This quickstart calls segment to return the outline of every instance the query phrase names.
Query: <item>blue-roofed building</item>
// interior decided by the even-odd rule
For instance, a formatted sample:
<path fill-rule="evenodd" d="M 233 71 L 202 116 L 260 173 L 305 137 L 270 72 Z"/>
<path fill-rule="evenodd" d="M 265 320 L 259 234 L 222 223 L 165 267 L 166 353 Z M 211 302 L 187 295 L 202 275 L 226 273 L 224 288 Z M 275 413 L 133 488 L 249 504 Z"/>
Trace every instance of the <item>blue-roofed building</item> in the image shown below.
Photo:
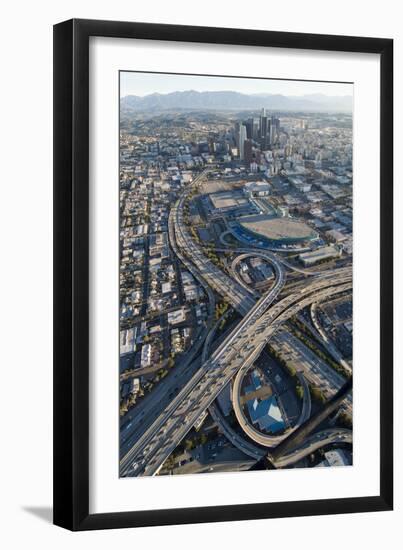
<path fill-rule="evenodd" d="M 251 399 L 247 402 L 247 405 L 250 417 L 253 424 L 258 426 L 261 431 L 268 431 L 275 433 L 285 428 L 285 423 L 282 417 L 280 409 L 278 405 L 276 397 L 273 395 L 268 398 L 262 400 L 257 398 Z M 260 389 L 262 386 L 262 381 L 261 376 L 256 369 L 250 374 L 252 384 L 244 389 L 245 395 Z"/>
<path fill-rule="evenodd" d="M 259 401 L 256 397 L 253 401 L 252 398 L 247 404 L 250 417 L 253 424 L 258 426 L 261 431 L 268 431 L 275 433 L 285 428 L 285 424 L 275 396 L 271 396 L 270 398 Z"/>

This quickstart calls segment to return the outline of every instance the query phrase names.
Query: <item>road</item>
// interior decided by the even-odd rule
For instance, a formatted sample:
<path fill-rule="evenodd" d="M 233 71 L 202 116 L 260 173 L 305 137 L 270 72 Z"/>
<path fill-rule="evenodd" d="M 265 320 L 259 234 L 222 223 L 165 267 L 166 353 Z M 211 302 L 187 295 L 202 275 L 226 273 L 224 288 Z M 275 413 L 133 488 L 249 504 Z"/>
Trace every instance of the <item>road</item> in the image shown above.
<path fill-rule="evenodd" d="M 266 307 L 265 300 L 267 295 L 261 298 L 235 329 L 200 368 L 189 382 L 154 423 L 138 441 L 121 461 L 121 469 L 127 475 L 155 475 L 163 463 L 191 428 L 202 413 L 214 400 L 223 388 L 245 363 L 253 364 L 271 336 L 286 320 L 318 298 L 324 299 L 351 288 L 352 280 L 350 269 L 342 269 L 329 276 L 324 276 L 307 285 L 304 292 L 300 291 L 283 299 L 264 313 Z"/>
<path fill-rule="evenodd" d="M 266 434 L 255 429 L 243 411 L 243 407 L 240 401 L 242 384 L 244 378 L 251 366 L 248 361 L 238 372 L 234 380 L 232 398 L 233 408 L 237 419 L 241 427 L 251 440 L 260 445 L 267 447 L 274 447 L 286 438 L 306 421 L 309 417 L 311 413 L 311 401 L 309 388 L 302 373 L 297 373 L 298 378 L 303 390 L 303 401 L 300 415 L 295 425 L 281 433 L 276 435 Z"/>
<path fill-rule="evenodd" d="M 232 428 L 222 413 L 216 401 L 213 401 L 209 407 L 208 410 L 211 416 L 221 431 L 234 446 L 249 456 L 257 460 L 264 456 L 265 451 L 240 435 L 237 431 Z M 202 364 L 207 360 L 207 356 L 209 352 L 211 343 L 214 337 L 216 331 L 221 322 L 225 319 L 229 312 L 228 310 L 220 317 L 212 328 L 204 344 L 202 355 Z"/>
<path fill-rule="evenodd" d="M 272 460 L 273 464 L 276 468 L 285 468 L 298 461 L 326 445 L 333 444 L 339 444 L 352 443 L 352 431 L 348 429 L 338 428 L 331 428 L 333 429 L 322 430 L 308 437 L 303 444 L 289 452 L 281 456 L 277 460 Z"/>
<path fill-rule="evenodd" d="M 322 344 L 333 358 L 337 362 L 344 368 L 347 373 L 352 374 L 352 369 L 348 362 L 344 359 L 342 355 L 337 348 L 330 339 L 320 324 L 317 315 L 317 305 L 316 303 L 311 306 L 310 310 L 311 318 L 314 328 L 320 337 Z"/>
<path fill-rule="evenodd" d="M 171 248 L 182 263 L 202 286 L 208 298 L 209 318 L 205 331 L 199 334 L 190 351 L 187 355 L 152 393 L 145 397 L 120 420 L 120 455 L 122 460 L 144 433 L 167 407 L 173 397 L 197 371 L 199 364 L 196 359 L 202 345 L 213 324 L 215 308 L 215 296 L 212 288 L 226 297 L 233 307 L 243 314 L 255 306 L 256 302 L 245 289 L 239 286 L 216 266 L 206 258 L 201 248 L 193 242 L 188 233 L 184 224 L 183 215 L 178 206 L 183 207 L 183 202 L 188 194 L 189 190 L 182 195 L 181 199 L 175 207 L 171 209 L 168 225 L 168 231 Z M 262 311 L 274 300 L 284 283 L 284 276 L 281 266 L 277 266 L 279 277 L 278 284 L 266 298 L 264 304 L 258 311 Z M 193 182 L 192 187 L 204 178 L 208 170 L 204 170 Z"/>
<path fill-rule="evenodd" d="M 124 417 L 120 419 L 120 457 L 124 456 L 131 448 L 138 439 L 166 407 L 172 398 L 195 373 L 199 365 L 196 360 L 205 339 L 210 330 L 214 320 L 215 306 L 215 295 L 203 279 L 199 279 L 198 272 L 189 265 L 192 274 L 199 280 L 207 296 L 208 302 L 208 319 L 205 328 L 200 331 L 193 344 L 191 349 L 186 355 L 165 378 L 152 392 L 146 396 L 132 409 L 127 412 Z M 186 260 L 177 246 L 173 234 L 173 225 L 169 222 L 169 234 L 171 247 L 178 258 L 185 264 Z M 194 179 L 195 184 L 206 175 L 206 170 Z M 139 375 L 145 374 L 138 369 L 132 374 Z"/>
<path fill-rule="evenodd" d="M 169 220 L 169 225 L 175 232 L 175 237 L 173 237 L 171 242 L 175 242 L 177 249 L 180 249 L 180 253 L 184 258 L 183 262 L 196 278 L 206 284 L 220 295 L 226 297 L 233 307 L 240 313 L 244 315 L 255 306 L 255 300 L 238 282 L 233 280 L 211 261 L 206 256 L 201 246 L 196 243 L 190 235 L 184 222 L 183 213 L 183 206 L 187 195 L 185 193 L 171 210 Z"/>
<path fill-rule="evenodd" d="M 215 251 L 220 252 L 229 252 L 233 253 L 246 254 L 247 256 L 254 257 L 258 256 L 266 259 L 270 261 L 274 261 L 281 264 L 286 267 L 290 270 L 304 275 L 311 276 L 323 275 L 329 272 L 329 269 L 323 270 L 312 270 L 303 268 L 295 265 L 289 262 L 288 260 L 281 256 L 277 256 L 274 252 L 267 250 L 261 249 L 257 249 L 252 247 L 248 248 L 238 247 L 232 247 L 228 246 L 227 248 L 214 248 Z"/>
<path fill-rule="evenodd" d="M 243 319 L 214 352 L 211 357 L 200 366 L 181 390 L 158 415 L 150 427 L 138 439 L 130 437 L 130 442 L 123 451 L 121 462 L 121 475 L 154 475 L 204 411 L 209 407 L 220 392 L 245 363 L 252 364 L 274 332 L 290 317 L 319 298 L 323 299 L 351 288 L 351 269 L 342 268 L 318 277 L 297 292 L 288 296 L 270 308 L 285 283 L 284 270 L 279 262 L 274 263 L 276 281 L 271 290 L 256 302 L 244 288 L 224 273 L 212 262 L 206 258 L 202 248 L 192 240 L 184 224 L 183 215 L 183 206 L 186 196 L 185 192 L 171 211 L 169 224 L 171 244 L 180 259 L 197 279 L 203 283 L 207 293 L 211 292 L 211 288 L 228 299 L 232 306 L 244 315 Z"/>
<path fill-rule="evenodd" d="M 308 381 L 314 386 L 318 387 L 328 395 L 332 395 L 338 391 L 346 381 L 346 378 L 336 371 L 329 365 L 319 357 L 294 335 L 288 331 L 280 331 L 273 337 L 272 344 L 276 348 L 278 344 L 278 350 L 286 360 L 291 360 L 299 365 L 299 367 Z M 344 404 L 345 409 L 351 416 L 352 412 L 352 397 L 349 395 Z"/>
<path fill-rule="evenodd" d="M 169 236 L 173 249 L 193 275 L 205 286 L 207 291 L 211 297 L 211 290 L 207 285 L 206 281 L 220 293 L 226 295 L 234 308 L 243 313 L 248 312 L 242 321 L 229 337 L 231 342 L 242 328 L 243 324 L 256 320 L 265 311 L 278 295 L 285 282 L 284 272 L 279 264 L 273 267 L 278 278 L 272 288 L 257 303 L 243 288 L 238 285 L 210 261 L 206 260 L 201 248 L 192 241 L 184 228 L 183 216 L 179 206 L 183 207 L 184 194 L 171 211 L 169 221 Z M 133 422 L 137 422 L 136 428 L 141 428 L 141 424 L 147 417 L 143 410 L 138 416 L 134 408 L 132 416 L 121 432 L 121 473 L 124 475 L 130 462 L 130 457 L 138 446 L 134 443 L 139 440 L 140 430 L 133 431 Z M 197 372 L 193 380 L 197 382 Z M 181 251 L 178 246 L 181 241 Z M 219 348 L 215 353 L 221 353 Z M 186 256 L 181 252 L 186 251 Z M 175 236 L 179 235 L 179 239 Z"/>

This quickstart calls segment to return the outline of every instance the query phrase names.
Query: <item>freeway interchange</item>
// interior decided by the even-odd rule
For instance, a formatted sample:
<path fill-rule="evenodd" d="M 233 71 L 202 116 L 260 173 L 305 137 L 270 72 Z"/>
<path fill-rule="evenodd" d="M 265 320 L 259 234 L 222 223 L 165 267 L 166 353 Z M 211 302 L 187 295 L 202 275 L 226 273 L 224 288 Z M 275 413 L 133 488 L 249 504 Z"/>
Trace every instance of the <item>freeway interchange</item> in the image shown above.
<path fill-rule="evenodd" d="M 243 318 L 210 355 L 197 361 L 194 349 L 187 367 L 188 374 L 185 384 L 181 388 L 179 378 L 174 383 L 177 392 L 169 401 L 163 397 L 149 406 L 149 411 L 153 410 L 153 416 L 146 421 L 147 407 L 140 412 L 141 417 L 132 420 L 133 426 L 126 424 L 123 449 L 120 462 L 120 471 L 122 476 L 156 475 L 168 457 L 180 443 L 204 411 L 208 409 L 223 431 L 235 446 L 257 459 L 264 454 L 260 446 L 273 447 L 289 435 L 289 431 L 277 436 L 264 435 L 257 431 L 247 420 L 238 399 L 242 378 L 259 356 L 271 337 L 283 326 L 285 322 L 307 306 L 351 290 L 352 286 L 352 272 L 350 267 L 344 267 L 325 272 L 309 273 L 313 276 L 297 290 L 280 300 L 276 301 L 286 282 L 285 264 L 272 253 L 259 251 L 271 264 L 274 274 L 274 285 L 258 299 L 235 277 L 231 277 L 206 257 L 202 248 L 190 235 L 184 222 L 183 207 L 190 189 L 188 187 L 171 210 L 169 220 L 169 240 L 175 254 L 203 287 L 209 299 L 210 311 L 208 330 L 212 330 L 212 316 L 215 300 L 213 291 L 224 298 Z M 233 404 L 236 417 L 242 429 L 253 442 L 243 439 L 232 428 L 226 427 L 214 402 L 222 390 L 234 378 Z M 328 442 L 338 441 L 335 431 L 327 430 L 306 440 L 301 448 L 278 460 L 278 466 L 282 468 Z M 306 421 L 310 414 L 309 390 L 301 373 L 300 380 L 304 388 L 304 396 L 301 415 L 291 432 Z M 194 180 L 193 187 L 206 176 L 204 172 Z M 251 253 L 250 249 L 241 249 L 243 254 Z M 344 431 L 342 441 L 349 441 Z"/>

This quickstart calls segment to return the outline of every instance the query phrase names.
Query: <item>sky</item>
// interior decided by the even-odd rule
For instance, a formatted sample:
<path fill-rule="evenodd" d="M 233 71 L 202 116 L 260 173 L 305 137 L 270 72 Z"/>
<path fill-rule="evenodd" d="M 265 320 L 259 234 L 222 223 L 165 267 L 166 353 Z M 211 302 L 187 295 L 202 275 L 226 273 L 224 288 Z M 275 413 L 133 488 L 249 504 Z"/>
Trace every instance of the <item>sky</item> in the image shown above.
<path fill-rule="evenodd" d="M 314 82 L 285 80 L 265 79 L 238 78 L 186 75 L 129 72 L 120 72 L 121 81 L 120 92 L 121 97 L 132 95 L 143 96 L 154 93 L 166 94 L 171 92 L 191 90 L 202 91 L 235 91 L 247 94 L 280 94 L 288 96 L 297 96 L 320 93 L 330 96 L 352 96 L 353 85 L 344 83 Z"/>

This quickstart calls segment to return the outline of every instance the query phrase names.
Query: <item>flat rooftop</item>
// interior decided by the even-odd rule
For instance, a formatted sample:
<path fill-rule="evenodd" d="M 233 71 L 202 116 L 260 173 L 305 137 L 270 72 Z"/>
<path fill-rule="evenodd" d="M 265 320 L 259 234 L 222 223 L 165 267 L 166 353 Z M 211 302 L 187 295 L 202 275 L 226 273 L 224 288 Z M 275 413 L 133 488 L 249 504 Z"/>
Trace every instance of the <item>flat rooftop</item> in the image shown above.
<path fill-rule="evenodd" d="M 263 216 L 254 216 L 247 219 L 244 218 L 240 224 L 243 228 L 263 237 L 274 241 L 287 240 L 309 240 L 314 238 L 318 235 L 305 223 L 288 217 L 275 218 Z"/>
<path fill-rule="evenodd" d="M 248 202 L 247 199 L 241 196 L 237 193 L 229 192 L 218 193 L 210 194 L 210 198 L 215 209 L 227 209 L 241 207 L 245 206 Z"/>
<path fill-rule="evenodd" d="M 339 252 L 335 247 L 330 245 L 330 246 L 321 247 L 316 250 L 300 254 L 299 257 L 302 260 L 315 260 L 325 258 L 332 255 L 337 255 L 340 253 Z"/>

